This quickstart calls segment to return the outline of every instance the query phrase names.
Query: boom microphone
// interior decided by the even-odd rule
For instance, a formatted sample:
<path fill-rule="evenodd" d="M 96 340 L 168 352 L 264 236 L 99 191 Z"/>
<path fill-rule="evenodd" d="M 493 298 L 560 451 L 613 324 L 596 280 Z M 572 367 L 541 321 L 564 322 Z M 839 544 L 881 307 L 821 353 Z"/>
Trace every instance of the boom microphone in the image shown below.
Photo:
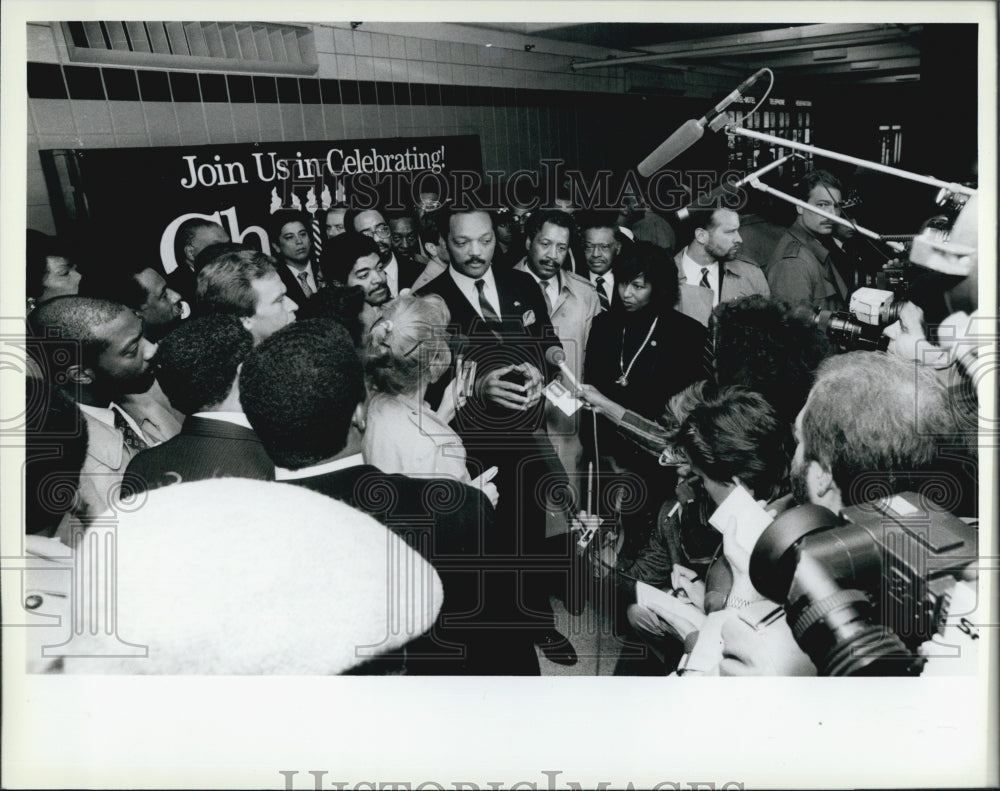
<path fill-rule="evenodd" d="M 704 128 L 710 124 L 750 86 L 769 70 L 762 68 L 745 80 L 733 91 L 724 98 L 703 117 L 698 120 L 689 119 L 638 165 L 638 172 L 645 177 L 650 176 L 686 150 L 703 136 Z"/>

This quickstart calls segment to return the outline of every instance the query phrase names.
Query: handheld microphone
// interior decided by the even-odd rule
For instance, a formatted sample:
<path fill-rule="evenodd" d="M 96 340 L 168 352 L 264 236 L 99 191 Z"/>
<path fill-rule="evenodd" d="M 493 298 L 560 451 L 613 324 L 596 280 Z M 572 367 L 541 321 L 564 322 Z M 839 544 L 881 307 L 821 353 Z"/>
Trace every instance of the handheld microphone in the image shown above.
<path fill-rule="evenodd" d="M 725 97 L 699 120 L 689 119 L 638 165 L 638 172 L 645 177 L 650 176 L 686 150 L 703 136 L 705 127 L 709 125 L 731 105 L 746 89 L 760 78 L 768 69 L 762 68 L 745 80 L 733 91 Z"/>
<path fill-rule="evenodd" d="M 579 382 L 566 365 L 566 355 L 563 349 L 559 346 L 549 347 L 545 354 L 546 361 L 551 365 L 557 366 L 560 370 L 575 387 L 580 388 L 581 386 Z"/>

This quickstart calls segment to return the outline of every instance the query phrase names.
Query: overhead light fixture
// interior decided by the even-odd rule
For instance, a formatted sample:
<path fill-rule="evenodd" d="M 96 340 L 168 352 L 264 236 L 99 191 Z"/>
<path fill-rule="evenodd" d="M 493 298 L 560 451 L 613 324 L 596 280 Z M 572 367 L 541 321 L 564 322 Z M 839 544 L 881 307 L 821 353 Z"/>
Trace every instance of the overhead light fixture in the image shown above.
<path fill-rule="evenodd" d="M 880 65 L 878 61 L 862 61 L 860 62 L 852 62 L 850 65 L 850 71 L 869 70 L 876 70 L 880 68 Z"/>

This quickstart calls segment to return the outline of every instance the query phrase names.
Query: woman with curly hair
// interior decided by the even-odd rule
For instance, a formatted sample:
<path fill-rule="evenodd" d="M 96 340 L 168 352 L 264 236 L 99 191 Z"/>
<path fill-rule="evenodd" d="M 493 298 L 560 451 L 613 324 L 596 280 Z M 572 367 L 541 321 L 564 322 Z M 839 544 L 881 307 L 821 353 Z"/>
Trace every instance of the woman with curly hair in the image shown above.
<path fill-rule="evenodd" d="M 495 506 L 498 498 L 496 487 L 490 481 L 496 469 L 488 470 L 475 479 L 471 479 L 466 464 L 466 453 L 460 438 L 448 424 L 465 401 L 464 368 L 458 364 L 456 379 L 446 390 L 439 408 L 435 411 L 423 400 L 428 386 L 439 379 L 450 366 L 452 359 L 447 328 L 451 316 L 443 300 L 435 295 L 424 296 L 402 295 L 386 305 L 383 315 L 372 327 L 366 339 L 363 352 L 370 395 L 363 450 L 365 460 L 386 472 L 418 476 L 451 477 L 482 489 Z"/>

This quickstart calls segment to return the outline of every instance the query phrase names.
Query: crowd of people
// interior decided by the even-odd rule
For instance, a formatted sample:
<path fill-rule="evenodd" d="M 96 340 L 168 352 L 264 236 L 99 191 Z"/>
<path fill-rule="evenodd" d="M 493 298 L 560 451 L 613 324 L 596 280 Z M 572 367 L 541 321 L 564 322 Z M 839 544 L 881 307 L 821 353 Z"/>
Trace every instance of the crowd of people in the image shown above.
<path fill-rule="evenodd" d="M 945 488 L 945 509 L 973 524 L 977 513 L 975 362 L 975 253 L 957 252 L 965 271 L 936 281 L 950 317 L 925 315 L 911 302 L 879 350 L 846 350 L 816 320 L 816 310 L 845 311 L 868 270 L 828 218 L 803 208 L 771 249 L 760 234 L 744 248 L 740 211 L 722 206 L 697 209 L 676 229 L 633 195 L 618 209 L 594 210 L 559 201 L 550 206 L 452 206 L 428 194 L 410 212 L 335 206 L 327 212 L 322 252 L 314 254 L 310 217 L 284 208 L 271 215 L 268 252 L 232 242 L 222 225 L 190 219 L 177 230 L 174 272 L 146 260 L 77 268 L 77 253 L 60 240 L 28 231 L 28 305 L 27 550 L 57 571 L 73 567 L 73 553 L 96 552 L 85 538 L 114 524 L 118 566 L 141 568 L 117 594 L 120 637 L 153 645 L 148 656 L 120 662 L 121 672 L 316 672 L 507 675 L 540 673 L 539 655 L 566 666 L 578 662 L 572 641 L 555 629 L 554 598 L 574 614 L 595 605 L 626 642 L 650 649 L 646 673 L 815 674 L 819 669 L 793 638 L 783 607 L 755 586 L 749 557 L 768 522 L 804 503 L 839 513 L 874 496 Z M 805 204 L 839 214 L 844 190 L 837 177 L 816 168 L 798 185 Z M 73 671 L 89 666 L 77 651 L 57 662 L 29 656 L 33 669 Z M 202 614 L 170 604 L 169 584 L 178 600 L 188 595 L 227 603 Z M 32 610 L 41 616 L 67 599 L 33 592 Z M 732 505 L 745 494 L 763 517 L 752 519 Z"/>

